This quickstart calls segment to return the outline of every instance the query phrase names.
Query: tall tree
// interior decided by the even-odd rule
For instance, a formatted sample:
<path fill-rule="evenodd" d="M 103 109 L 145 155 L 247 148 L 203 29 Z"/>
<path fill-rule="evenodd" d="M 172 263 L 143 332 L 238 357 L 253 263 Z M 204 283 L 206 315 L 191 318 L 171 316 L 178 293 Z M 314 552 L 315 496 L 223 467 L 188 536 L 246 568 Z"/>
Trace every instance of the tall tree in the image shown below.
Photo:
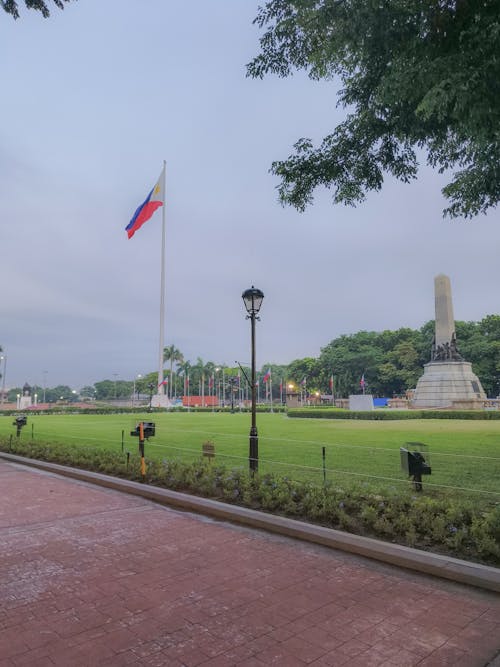
<path fill-rule="evenodd" d="M 350 109 L 347 118 L 315 148 L 310 139 L 302 138 L 295 145 L 295 152 L 286 160 L 272 163 L 272 172 L 280 177 L 279 193 L 282 202 L 302 210 L 312 202 L 314 189 L 321 185 L 334 189 L 333 201 L 352 205 L 363 200 L 369 190 L 380 190 L 386 173 L 404 182 L 415 179 L 418 171 L 417 150 L 427 151 L 427 162 L 441 172 L 456 170 L 443 192 L 450 203 L 444 215 L 471 217 L 496 205 L 500 198 L 500 16 L 498 0 L 353 0 L 269 0 L 259 10 L 255 23 L 266 30 L 260 40 L 261 52 L 246 68 L 250 76 L 259 78 L 271 72 L 285 78 L 295 69 L 306 70 L 312 79 L 340 79 L 339 104 Z"/>
<path fill-rule="evenodd" d="M 172 397 L 173 387 L 173 363 L 179 365 L 183 363 L 184 359 L 183 355 L 178 348 L 176 348 L 172 343 L 172 345 L 165 347 L 163 351 L 163 361 L 170 361 L 169 389 L 168 394 L 170 398 Z"/>
<path fill-rule="evenodd" d="M 50 15 L 49 4 L 47 0 L 24 0 L 24 3 L 28 9 L 33 9 L 41 12 L 44 18 L 48 18 Z M 12 15 L 15 19 L 19 18 L 18 2 L 15 0 L 0 0 L 0 7 L 7 13 Z M 64 3 L 72 0 L 51 0 L 58 9 L 64 9 Z"/>

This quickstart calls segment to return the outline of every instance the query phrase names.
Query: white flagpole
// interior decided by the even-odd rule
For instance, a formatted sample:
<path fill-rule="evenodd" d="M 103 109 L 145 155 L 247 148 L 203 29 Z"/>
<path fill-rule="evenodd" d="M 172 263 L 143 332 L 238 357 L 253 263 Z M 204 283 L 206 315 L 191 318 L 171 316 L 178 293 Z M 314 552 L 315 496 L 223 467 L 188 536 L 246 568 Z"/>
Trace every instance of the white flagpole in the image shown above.
<path fill-rule="evenodd" d="M 166 226 L 166 162 L 164 159 L 163 164 L 163 195 L 162 218 L 162 232 L 161 255 L 161 274 L 160 297 L 160 317 L 159 340 L 159 359 L 158 382 L 159 386 L 158 393 L 164 396 L 164 384 L 159 385 L 163 380 L 163 361 L 164 339 L 165 302 L 165 248 Z"/>

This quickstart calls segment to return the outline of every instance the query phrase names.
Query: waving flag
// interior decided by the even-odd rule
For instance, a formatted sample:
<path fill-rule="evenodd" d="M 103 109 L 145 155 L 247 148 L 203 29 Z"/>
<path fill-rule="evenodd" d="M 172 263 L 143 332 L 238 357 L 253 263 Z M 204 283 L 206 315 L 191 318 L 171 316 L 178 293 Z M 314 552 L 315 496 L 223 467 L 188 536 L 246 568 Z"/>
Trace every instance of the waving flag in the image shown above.
<path fill-rule="evenodd" d="M 143 203 L 138 207 L 126 228 L 129 240 L 137 230 L 148 220 L 158 208 L 164 205 L 165 196 L 164 187 L 164 170 L 162 170 L 159 179 Z"/>
<path fill-rule="evenodd" d="M 366 384 L 365 379 L 364 372 L 363 374 L 360 381 L 360 385 L 362 389 L 364 389 Z"/>
<path fill-rule="evenodd" d="M 333 390 L 334 380 L 334 378 L 333 373 L 330 378 L 329 383 L 330 390 Z"/>
<path fill-rule="evenodd" d="M 169 380 L 167 379 L 169 378 L 165 378 L 162 382 L 158 384 L 158 387 L 165 385 L 168 385 Z"/>
<path fill-rule="evenodd" d="M 265 374 L 263 378 L 263 382 L 265 383 L 269 381 L 271 377 L 271 369 L 268 369 L 267 373 Z"/>

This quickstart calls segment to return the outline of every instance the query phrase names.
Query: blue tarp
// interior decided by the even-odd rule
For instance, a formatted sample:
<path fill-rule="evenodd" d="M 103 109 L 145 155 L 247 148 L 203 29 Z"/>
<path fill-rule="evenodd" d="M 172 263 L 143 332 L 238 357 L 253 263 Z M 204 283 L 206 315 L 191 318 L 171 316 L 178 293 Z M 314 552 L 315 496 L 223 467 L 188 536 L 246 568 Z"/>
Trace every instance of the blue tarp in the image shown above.
<path fill-rule="evenodd" d="M 389 399 L 387 398 L 375 398 L 373 399 L 374 405 L 374 407 L 387 407 L 387 404 Z"/>

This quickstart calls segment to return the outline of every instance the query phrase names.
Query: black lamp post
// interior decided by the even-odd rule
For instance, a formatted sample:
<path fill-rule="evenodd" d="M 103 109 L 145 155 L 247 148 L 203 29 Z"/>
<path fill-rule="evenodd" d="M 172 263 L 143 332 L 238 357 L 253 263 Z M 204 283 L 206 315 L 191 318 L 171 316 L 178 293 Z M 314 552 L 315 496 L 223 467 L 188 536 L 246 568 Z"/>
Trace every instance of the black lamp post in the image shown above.
<path fill-rule="evenodd" d="M 231 402 L 231 413 L 234 413 L 234 395 L 236 390 L 237 381 L 238 381 L 236 377 L 229 377 L 228 380 L 228 384 L 230 388 Z"/>
<path fill-rule="evenodd" d="M 152 412 L 152 398 L 155 387 L 153 383 L 149 383 L 148 386 L 150 394 L 149 399 L 149 407 L 148 412 Z"/>
<path fill-rule="evenodd" d="M 249 467 L 252 472 L 258 471 L 258 434 L 256 424 L 256 384 L 255 329 L 255 321 L 259 319 L 258 315 L 264 296 L 262 291 L 252 286 L 251 288 L 244 291 L 242 297 L 248 314 L 246 318 L 251 320 L 251 416 L 251 425 L 249 441 Z"/>

